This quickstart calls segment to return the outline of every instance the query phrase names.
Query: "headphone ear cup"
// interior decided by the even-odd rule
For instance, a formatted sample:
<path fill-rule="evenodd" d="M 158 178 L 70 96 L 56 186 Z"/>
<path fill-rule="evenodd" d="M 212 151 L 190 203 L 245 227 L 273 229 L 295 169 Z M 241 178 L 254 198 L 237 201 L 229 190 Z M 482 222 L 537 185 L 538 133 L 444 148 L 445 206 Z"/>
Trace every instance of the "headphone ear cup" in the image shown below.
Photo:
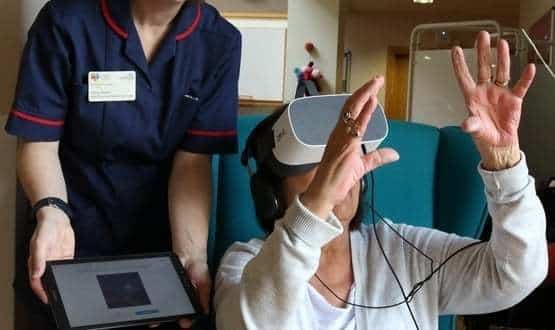
<path fill-rule="evenodd" d="M 251 194 L 253 199 L 257 217 L 261 222 L 263 229 L 268 232 L 272 232 L 274 223 L 282 215 L 281 206 L 281 202 L 278 194 L 276 191 L 274 186 L 269 178 L 257 171 L 251 178 L 250 182 Z"/>

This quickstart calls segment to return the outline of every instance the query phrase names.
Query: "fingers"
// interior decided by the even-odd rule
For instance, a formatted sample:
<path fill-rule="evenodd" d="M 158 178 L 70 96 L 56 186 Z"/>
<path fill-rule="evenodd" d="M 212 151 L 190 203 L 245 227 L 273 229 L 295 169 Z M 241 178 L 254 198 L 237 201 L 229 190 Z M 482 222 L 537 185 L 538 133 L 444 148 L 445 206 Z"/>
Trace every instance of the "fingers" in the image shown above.
<path fill-rule="evenodd" d="M 524 70 L 522 74 L 520 79 L 513 88 L 513 92 L 516 96 L 520 98 L 524 98 L 533 81 L 535 77 L 536 72 L 536 68 L 534 64 L 528 64 Z"/>
<path fill-rule="evenodd" d="M 452 61 L 455 74 L 460 87 L 462 90 L 464 96 L 467 97 L 476 86 L 476 84 L 473 79 L 469 71 L 468 66 L 465 59 L 463 51 L 460 47 L 454 47 L 452 50 Z"/>
<path fill-rule="evenodd" d="M 380 75 L 378 75 L 369 82 L 369 91 L 368 89 L 369 96 L 376 96 L 384 84 L 384 77 Z"/>
<path fill-rule="evenodd" d="M 510 81 L 510 51 L 508 41 L 501 39 L 498 44 L 497 49 L 497 67 L 496 80 L 503 83 Z"/>
<path fill-rule="evenodd" d="M 34 239 L 31 243 L 30 256 L 28 260 L 28 266 L 30 285 L 33 291 L 43 303 L 48 304 L 48 299 L 46 293 L 42 284 L 41 279 L 45 271 L 46 263 L 46 247 L 41 244 L 37 243 Z"/>
<path fill-rule="evenodd" d="M 479 117 L 475 116 L 471 116 L 467 118 L 466 118 L 461 127 L 463 131 L 471 135 L 480 131 L 481 127 L 481 121 Z"/>
<path fill-rule="evenodd" d="M 384 82 L 383 76 L 377 76 L 368 82 L 356 91 L 349 99 L 348 103 L 346 104 L 345 111 L 350 111 L 352 118 L 357 118 L 363 108 L 370 98 L 372 96 L 376 95 L 383 86 Z"/>
<path fill-rule="evenodd" d="M 181 319 L 178 321 L 179 327 L 183 329 L 187 329 L 191 328 L 193 324 L 192 320 L 188 319 Z"/>
<path fill-rule="evenodd" d="M 203 280 L 197 281 L 197 288 L 200 300 L 201 307 L 202 307 L 205 314 L 209 314 L 210 306 L 210 297 L 211 285 L 210 281 L 206 279 L 201 279 Z"/>
<path fill-rule="evenodd" d="M 29 282 L 30 280 L 30 286 L 32 290 L 42 303 L 47 304 L 48 304 L 48 298 L 45 290 L 42 284 L 41 279 L 42 278 L 37 278 L 37 279 L 30 277 Z"/>
<path fill-rule="evenodd" d="M 478 84 L 482 83 L 489 82 L 491 78 L 491 42 L 489 33 L 485 31 L 481 31 L 478 35 L 477 40 L 478 64 Z"/>
<path fill-rule="evenodd" d="M 384 82 L 384 78 L 381 76 L 377 76 L 354 93 L 349 99 L 342 112 L 344 114 L 349 114 L 348 118 L 343 120 L 343 124 L 340 119 L 336 128 L 340 130 L 349 137 L 354 139 L 361 138 L 366 130 L 369 122 L 378 102 L 376 95 L 383 86 Z"/>
<path fill-rule="evenodd" d="M 360 134 L 357 138 L 361 139 L 364 135 L 367 129 L 368 124 L 375 110 L 378 103 L 377 97 L 373 94 L 368 101 L 364 106 L 363 110 L 362 111 L 357 119 L 357 126 L 360 127 Z"/>
<path fill-rule="evenodd" d="M 381 148 L 362 157 L 365 167 L 366 174 L 367 173 L 373 170 L 386 164 L 394 162 L 399 159 L 399 155 L 394 149 L 388 148 Z"/>
<path fill-rule="evenodd" d="M 189 264 L 186 268 L 190 279 L 197 292 L 200 304 L 202 309 L 205 314 L 209 314 L 210 308 L 211 285 L 212 285 L 209 271 L 207 266 L 205 262 L 194 262 Z"/>

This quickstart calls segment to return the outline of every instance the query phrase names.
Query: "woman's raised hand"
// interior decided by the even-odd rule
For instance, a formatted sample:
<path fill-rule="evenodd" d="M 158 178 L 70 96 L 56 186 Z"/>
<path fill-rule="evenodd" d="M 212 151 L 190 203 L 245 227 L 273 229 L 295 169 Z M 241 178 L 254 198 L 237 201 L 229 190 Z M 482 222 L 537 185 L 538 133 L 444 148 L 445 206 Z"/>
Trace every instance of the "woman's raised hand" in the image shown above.
<path fill-rule="evenodd" d="M 327 217 L 336 205 L 342 202 L 353 187 L 358 184 L 363 176 L 374 169 L 399 159 L 399 156 L 395 150 L 387 148 L 377 150 L 365 155 L 362 152 L 361 139 L 365 132 L 372 115 L 378 103 L 377 95 L 384 83 L 384 77 L 378 76 L 371 80 L 359 89 L 349 98 L 341 112 L 340 118 L 331 134 L 322 159 L 314 178 L 307 190 L 301 198 L 304 205 L 317 215 L 323 218 Z"/>
<path fill-rule="evenodd" d="M 462 129 L 467 133 L 471 134 L 482 157 L 482 166 L 488 170 L 500 170 L 512 167 L 520 160 L 520 152 L 518 130 L 521 116 L 523 99 L 532 83 L 535 76 L 535 66 L 531 63 L 525 68 L 520 79 L 512 89 L 507 88 L 510 78 L 510 57 L 509 46 L 506 40 L 500 40 L 497 49 L 497 70 L 494 83 L 492 83 L 490 34 L 482 30 L 478 35 L 476 43 L 478 56 L 478 76 L 477 83 L 471 76 L 461 48 L 456 46 L 452 51 L 452 58 L 455 74 L 464 97 L 469 114 L 468 118 L 462 123 Z"/>

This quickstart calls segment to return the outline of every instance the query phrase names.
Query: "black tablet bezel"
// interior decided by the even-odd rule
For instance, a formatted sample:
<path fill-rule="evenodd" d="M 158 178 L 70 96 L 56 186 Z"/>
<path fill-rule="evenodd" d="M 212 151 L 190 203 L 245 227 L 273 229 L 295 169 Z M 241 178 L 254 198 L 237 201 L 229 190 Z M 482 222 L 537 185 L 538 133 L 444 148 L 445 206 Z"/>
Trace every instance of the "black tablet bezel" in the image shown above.
<path fill-rule="evenodd" d="M 80 258 L 81 259 L 49 261 L 46 264 L 46 270 L 42 280 L 44 286 L 48 297 L 49 303 L 55 319 L 58 329 L 71 330 L 81 330 L 98 329 L 127 326 L 146 325 L 176 321 L 181 318 L 193 318 L 197 316 L 202 309 L 200 306 L 199 300 L 195 290 L 189 278 L 178 257 L 172 253 L 156 253 L 152 254 L 128 255 L 108 257 Z M 124 260 L 139 259 L 162 258 L 167 256 L 171 261 L 190 300 L 196 313 L 194 314 L 180 315 L 158 318 L 154 318 L 104 324 L 99 324 L 75 327 L 70 326 L 66 311 L 60 296 L 57 284 L 54 277 L 52 266 L 62 265 Z"/>

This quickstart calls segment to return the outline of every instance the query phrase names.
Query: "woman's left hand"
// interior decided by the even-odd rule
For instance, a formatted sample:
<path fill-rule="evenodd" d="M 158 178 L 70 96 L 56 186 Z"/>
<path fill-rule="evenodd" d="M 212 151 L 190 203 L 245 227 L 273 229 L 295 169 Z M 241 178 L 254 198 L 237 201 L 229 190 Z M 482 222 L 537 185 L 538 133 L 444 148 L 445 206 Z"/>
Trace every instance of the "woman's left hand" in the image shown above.
<path fill-rule="evenodd" d="M 470 74 L 461 47 L 452 48 L 452 57 L 454 70 L 461 89 L 470 115 L 462 124 L 462 129 L 472 135 L 482 159 L 482 167 L 487 170 L 500 170 L 512 167 L 520 161 L 520 152 L 518 130 L 521 116 L 523 99 L 532 83 L 535 76 L 535 66 L 531 63 L 525 68 L 520 79 L 512 89 L 506 88 L 510 79 L 510 57 L 509 46 L 506 40 L 500 40 L 497 49 L 497 71 L 494 84 L 491 80 L 491 50 L 489 33 L 483 31 L 478 34 L 477 40 L 478 66 L 478 82 L 476 83 Z"/>

